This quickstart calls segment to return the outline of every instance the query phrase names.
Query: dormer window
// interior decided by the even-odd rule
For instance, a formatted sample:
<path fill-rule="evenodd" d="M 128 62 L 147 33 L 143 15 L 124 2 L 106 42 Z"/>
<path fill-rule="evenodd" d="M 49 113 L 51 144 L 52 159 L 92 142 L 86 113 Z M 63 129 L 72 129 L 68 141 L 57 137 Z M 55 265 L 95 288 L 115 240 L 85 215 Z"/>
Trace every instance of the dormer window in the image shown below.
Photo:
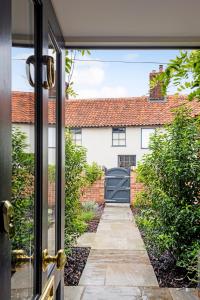
<path fill-rule="evenodd" d="M 122 146 L 126 146 L 126 128 L 124 127 L 113 127 L 112 130 L 112 146 L 119 146 L 117 147 Z"/>

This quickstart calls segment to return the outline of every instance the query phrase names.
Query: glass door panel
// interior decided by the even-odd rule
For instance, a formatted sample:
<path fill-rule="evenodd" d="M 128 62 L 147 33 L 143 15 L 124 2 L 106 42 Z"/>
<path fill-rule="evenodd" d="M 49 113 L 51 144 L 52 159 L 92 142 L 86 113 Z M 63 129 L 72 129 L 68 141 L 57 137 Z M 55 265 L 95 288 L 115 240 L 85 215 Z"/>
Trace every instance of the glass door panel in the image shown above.
<path fill-rule="evenodd" d="M 49 255 L 56 255 L 56 204 L 57 196 L 56 198 L 57 193 L 56 189 L 57 183 L 56 185 L 57 163 L 57 151 L 56 147 L 57 123 L 56 113 L 57 107 L 57 91 L 56 72 L 55 67 L 56 69 L 56 51 L 52 42 L 52 41 L 49 35 L 49 41 L 48 54 L 52 59 L 52 63 L 54 67 L 53 74 L 53 87 L 48 90 L 48 251 Z M 49 272 L 53 266 L 51 263 L 48 268 Z"/>
<path fill-rule="evenodd" d="M 34 232 L 34 198 L 35 174 L 34 170 L 35 160 L 34 150 L 35 128 L 34 122 L 35 114 L 35 98 L 34 90 L 27 78 L 27 59 L 34 56 L 34 6 L 31 0 L 12 0 L 12 40 L 13 44 L 12 49 L 12 95 L 11 100 L 12 122 L 12 196 L 11 201 L 14 211 L 14 233 L 10 235 L 11 243 L 12 268 L 11 273 L 11 299 L 32 299 L 33 293 L 33 278 Z M 34 70 L 30 69 L 30 74 L 34 80 Z M 22 29 L 25 29 L 24 34 L 20 34 Z M 23 10 L 19 9 L 23 6 Z"/>

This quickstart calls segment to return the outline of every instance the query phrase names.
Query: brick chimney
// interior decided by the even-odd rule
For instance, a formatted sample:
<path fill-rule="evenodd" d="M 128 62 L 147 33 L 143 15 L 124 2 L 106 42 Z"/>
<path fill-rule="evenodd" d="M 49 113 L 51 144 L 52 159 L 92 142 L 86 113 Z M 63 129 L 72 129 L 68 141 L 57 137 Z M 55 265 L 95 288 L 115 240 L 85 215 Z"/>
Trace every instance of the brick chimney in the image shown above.
<path fill-rule="evenodd" d="M 165 100 L 165 98 L 163 94 L 162 95 L 161 83 L 158 83 L 154 88 L 150 88 L 150 93 L 149 100 L 152 101 L 161 101 Z M 156 75 L 157 75 L 163 72 L 163 65 L 159 65 L 159 70 L 157 73 L 156 70 L 153 70 L 149 75 L 150 82 Z"/>

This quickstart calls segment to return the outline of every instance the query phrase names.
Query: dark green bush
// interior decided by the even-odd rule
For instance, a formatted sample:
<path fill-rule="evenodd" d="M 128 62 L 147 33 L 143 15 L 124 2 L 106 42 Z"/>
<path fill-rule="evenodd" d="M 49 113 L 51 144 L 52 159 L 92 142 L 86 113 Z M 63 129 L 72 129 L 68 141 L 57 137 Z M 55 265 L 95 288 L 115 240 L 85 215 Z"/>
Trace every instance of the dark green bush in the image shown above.
<path fill-rule="evenodd" d="M 150 148 L 151 152 L 145 156 L 142 163 L 138 167 L 138 178 L 145 186 L 144 202 L 152 203 L 150 208 L 143 209 L 140 215 L 137 219 L 138 224 L 143 228 L 150 247 L 153 247 L 158 256 L 164 251 L 168 250 L 175 256 L 177 265 L 185 267 L 194 279 L 197 274 L 197 255 L 200 251 L 200 207 L 199 203 L 200 195 L 200 156 L 199 121 L 191 117 L 190 113 L 186 108 L 181 108 L 176 111 L 172 124 L 166 127 L 164 132 L 158 132 L 152 137 Z"/>
<path fill-rule="evenodd" d="M 68 250 L 75 238 L 80 234 L 85 231 L 86 227 L 85 223 L 81 220 L 80 220 L 79 216 L 81 212 L 81 206 L 80 201 L 81 189 L 86 185 L 85 177 L 83 176 L 86 165 L 86 151 L 83 147 L 77 146 L 73 143 L 71 135 L 67 129 L 65 136 L 65 249 Z"/>
<path fill-rule="evenodd" d="M 12 249 L 23 249 L 30 253 L 30 246 L 32 249 L 33 243 L 33 232 L 34 194 L 34 158 L 32 154 L 25 152 L 27 146 L 26 142 L 27 138 L 26 134 L 22 133 L 19 129 L 13 129 L 12 134 L 12 196 L 11 200 L 14 210 L 14 214 L 15 234 L 12 240 Z"/>

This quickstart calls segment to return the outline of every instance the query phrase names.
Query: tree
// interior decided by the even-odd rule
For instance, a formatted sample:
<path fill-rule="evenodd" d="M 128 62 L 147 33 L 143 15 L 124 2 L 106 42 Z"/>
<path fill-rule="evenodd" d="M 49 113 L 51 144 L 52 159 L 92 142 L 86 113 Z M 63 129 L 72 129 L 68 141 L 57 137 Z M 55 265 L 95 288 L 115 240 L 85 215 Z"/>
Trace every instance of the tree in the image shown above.
<path fill-rule="evenodd" d="M 191 91 L 188 96 L 189 101 L 195 98 L 200 100 L 200 50 L 193 50 L 191 51 L 180 51 L 180 54 L 174 59 L 170 61 L 165 71 L 157 75 L 152 81 L 151 85 L 153 87 L 159 83 L 162 83 L 163 94 L 166 95 L 168 87 L 170 83 L 174 84 L 177 88 L 177 92 L 181 92 L 189 88 Z"/>

